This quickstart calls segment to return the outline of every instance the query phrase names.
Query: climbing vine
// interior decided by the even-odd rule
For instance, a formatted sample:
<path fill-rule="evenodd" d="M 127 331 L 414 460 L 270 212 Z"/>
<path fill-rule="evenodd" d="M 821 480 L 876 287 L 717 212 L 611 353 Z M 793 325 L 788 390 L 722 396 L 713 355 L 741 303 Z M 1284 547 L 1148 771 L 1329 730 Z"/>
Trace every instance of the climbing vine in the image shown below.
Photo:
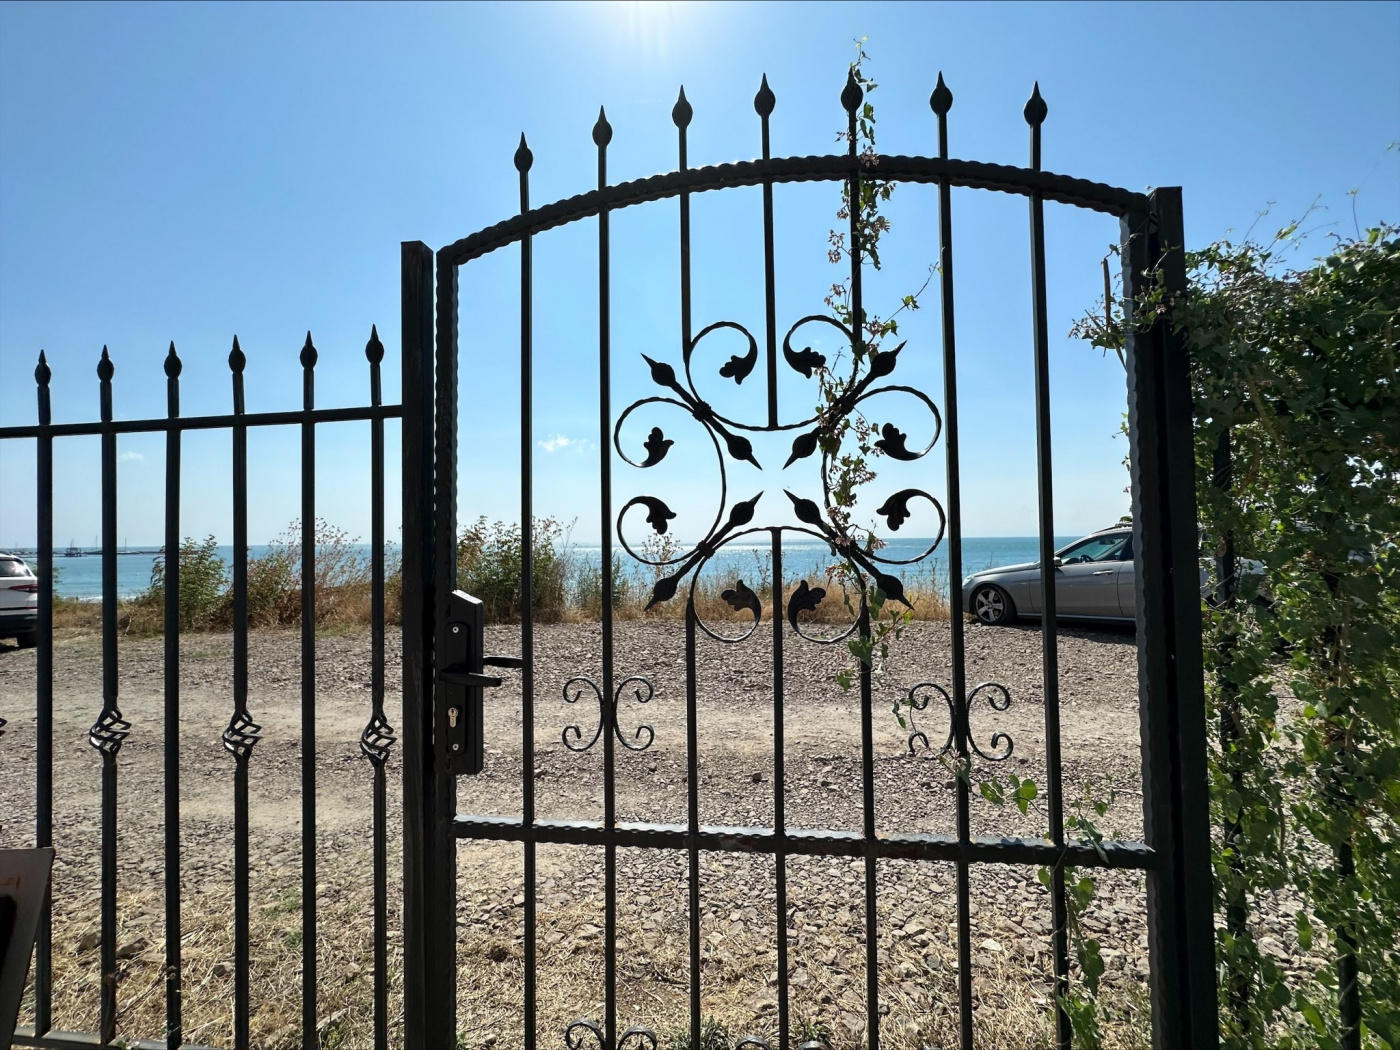
<path fill-rule="evenodd" d="M 1216 573 L 1205 613 L 1207 692 L 1215 740 L 1210 759 L 1222 1038 L 1227 1046 L 1400 1047 L 1400 668 L 1400 237 L 1392 226 L 1336 242 L 1324 257 L 1298 268 L 1288 265 L 1300 242 L 1293 224 L 1268 243 L 1217 243 L 1187 255 L 1189 285 L 1171 317 L 1187 334 L 1193 368 L 1199 513 Z M 1169 305 L 1155 291 L 1128 311 L 1085 317 L 1076 332 L 1102 348 L 1120 350 L 1127 325 L 1149 323 Z M 1297 900 L 1290 936 L 1270 923 L 1284 899 Z M 1307 964 L 1289 973 L 1289 952 Z"/>
<path fill-rule="evenodd" d="M 817 443 L 824 457 L 825 483 L 830 497 L 824 514 L 840 534 L 849 536 L 870 554 L 884 543 L 855 517 L 860 492 L 878 476 L 873 461 L 882 455 L 880 425 L 845 403 L 845 394 L 878 368 L 881 355 L 895 355 L 903 344 L 887 349 L 884 342 L 899 334 L 899 314 L 919 309 L 919 298 L 932 280 L 933 268 L 919 290 L 902 297 L 896 310 L 884 317 L 854 307 L 850 266 L 853 260 L 880 271 L 880 240 L 891 228 L 890 219 L 879 211 L 881 204 L 890 200 L 896 188 L 895 182 L 862 175 L 854 201 L 849 182 L 841 183 L 841 203 L 835 217 L 848 228 L 829 231 L 828 261 L 848 268 L 845 277 L 833 283 L 823 303 L 852 336 L 850 369 L 843 367 L 844 350 L 814 369 L 819 388 Z M 870 612 L 870 631 L 854 634 L 847 644 L 856 664 L 838 671 L 837 680 L 842 689 L 850 689 L 862 664 L 881 676 L 888 661 L 892 647 L 912 618 L 912 611 L 896 603 L 873 584 L 866 589 L 866 603 Z M 870 97 L 879 86 L 866 71 L 865 37 L 856 42 L 856 59 L 850 63 L 850 74 L 865 96 L 856 114 L 854 147 L 865 174 L 876 169 L 875 110 Z M 843 587 L 847 608 L 856 611 L 849 594 L 854 584 L 858 593 L 865 577 L 848 556 L 834 568 L 833 577 Z M 849 128 L 837 132 L 837 140 L 851 143 Z"/>

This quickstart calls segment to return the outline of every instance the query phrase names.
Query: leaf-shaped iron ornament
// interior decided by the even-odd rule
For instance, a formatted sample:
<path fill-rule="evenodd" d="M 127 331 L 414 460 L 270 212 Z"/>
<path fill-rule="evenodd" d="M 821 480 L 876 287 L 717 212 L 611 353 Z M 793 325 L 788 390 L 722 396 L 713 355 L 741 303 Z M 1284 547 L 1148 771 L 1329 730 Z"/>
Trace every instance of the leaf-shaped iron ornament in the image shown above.
<path fill-rule="evenodd" d="M 920 458 L 921 453 L 911 451 L 906 447 L 907 435 L 890 423 L 884 423 L 881 428 L 881 437 L 874 442 L 874 446 L 891 458 L 903 461 L 912 461 Z"/>
<path fill-rule="evenodd" d="M 666 439 L 660 427 L 653 427 L 644 445 L 647 455 L 640 466 L 644 468 L 651 467 L 662 461 L 674 443 L 672 439 Z"/>
<path fill-rule="evenodd" d="M 748 524 L 754 517 L 756 504 L 762 496 L 762 491 L 749 500 L 737 503 L 733 508 L 724 531 L 728 532 Z"/>
<path fill-rule="evenodd" d="M 794 439 L 791 452 L 784 465 L 784 469 L 800 459 L 809 458 L 816 451 L 818 440 L 818 431 L 812 431 L 799 435 Z"/>
<path fill-rule="evenodd" d="M 795 632 L 800 631 L 798 619 L 799 613 L 806 611 L 815 611 L 827 594 L 825 588 L 819 587 L 810 587 L 804 578 L 798 585 L 790 596 L 787 611 L 787 619 Z"/>
<path fill-rule="evenodd" d="M 735 586 L 722 592 L 721 597 L 727 604 L 737 612 L 749 610 L 757 620 L 761 617 L 761 606 L 758 596 L 741 579 L 736 581 Z"/>
<path fill-rule="evenodd" d="M 897 356 L 904 348 L 907 341 L 901 343 L 889 350 L 871 354 L 869 361 L 868 377 L 873 380 L 886 377 L 894 371 L 897 363 Z"/>
<path fill-rule="evenodd" d="M 805 347 L 800 351 L 793 351 L 790 347 L 785 345 L 783 353 L 785 359 L 791 368 L 810 380 L 818 369 L 824 368 L 826 364 L 826 357 L 809 346 Z"/>
<path fill-rule="evenodd" d="M 647 523 L 652 525 L 658 536 L 667 533 L 669 521 L 676 517 L 676 513 L 670 509 L 664 501 L 656 497 L 648 496 L 640 496 L 631 502 L 644 505 L 648 508 Z"/>
<path fill-rule="evenodd" d="M 644 610 L 649 610 L 659 604 L 671 600 L 677 592 L 679 581 L 691 569 L 688 563 L 678 572 L 658 580 L 654 584 L 652 596 Z"/>
<path fill-rule="evenodd" d="M 820 527 L 823 525 L 820 509 L 814 501 L 796 496 L 792 492 L 785 490 L 785 493 L 793 504 L 794 512 L 798 519 L 805 523 Z"/>
<path fill-rule="evenodd" d="M 926 495 L 919 490 L 915 489 L 903 489 L 893 494 L 876 510 L 876 514 L 886 518 L 888 527 L 893 531 L 898 531 L 902 524 L 909 518 L 910 514 L 908 503 L 911 498 Z"/>

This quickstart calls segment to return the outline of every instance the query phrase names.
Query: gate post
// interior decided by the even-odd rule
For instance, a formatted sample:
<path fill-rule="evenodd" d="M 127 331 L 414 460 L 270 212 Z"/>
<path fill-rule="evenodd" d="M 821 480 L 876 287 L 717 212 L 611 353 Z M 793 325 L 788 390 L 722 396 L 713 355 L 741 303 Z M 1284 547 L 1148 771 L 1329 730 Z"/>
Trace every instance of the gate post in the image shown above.
<path fill-rule="evenodd" d="M 455 886 L 443 879 L 444 841 L 437 831 L 451 816 L 451 801 L 442 799 L 444 777 L 434 750 L 432 710 L 433 694 L 433 644 L 436 616 L 436 558 L 433 504 L 434 482 L 434 255 L 423 242 L 404 242 L 401 247 L 402 461 L 402 610 L 403 844 L 404 1043 L 409 1050 L 455 1045 Z M 440 910 L 445 896 L 448 911 Z"/>
<path fill-rule="evenodd" d="M 1151 193 L 1148 212 L 1129 213 L 1123 220 L 1124 299 L 1129 310 L 1156 287 L 1168 297 L 1150 329 L 1137 332 L 1126 324 L 1131 484 L 1135 566 L 1145 837 L 1156 856 L 1146 879 L 1154 1047 L 1212 1048 L 1218 1045 L 1205 711 L 1199 581 L 1192 400 L 1188 349 L 1184 334 L 1172 328 L 1170 305 L 1186 288 L 1180 188 L 1161 188 Z"/>

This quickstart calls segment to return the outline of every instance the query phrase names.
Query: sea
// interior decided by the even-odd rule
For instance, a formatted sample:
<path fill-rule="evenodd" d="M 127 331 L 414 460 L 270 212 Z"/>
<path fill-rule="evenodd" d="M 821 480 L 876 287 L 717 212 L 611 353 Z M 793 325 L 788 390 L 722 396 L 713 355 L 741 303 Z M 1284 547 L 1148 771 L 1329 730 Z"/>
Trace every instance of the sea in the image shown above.
<path fill-rule="evenodd" d="M 702 570 L 702 575 L 715 579 L 743 579 L 752 586 L 768 581 L 772 574 L 771 543 L 764 541 L 750 543 L 739 541 L 722 549 Z M 1037 560 L 1039 540 L 1035 537 L 963 537 L 962 560 L 964 574 L 988 568 Z M 100 599 L 102 590 L 100 549 L 87 548 L 80 556 L 66 556 L 62 548 L 55 550 L 55 593 L 70 599 L 89 600 Z M 150 586 L 153 565 L 162 557 L 157 546 L 119 549 L 117 560 L 117 590 L 120 598 L 134 598 Z M 814 540 L 784 540 L 783 551 L 784 577 L 790 580 L 820 576 L 833 561 L 829 547 Z M 946 537 L 929 555 L 913 565 L 894 566 L 887 570 L 911 583 L 921 581 L 946 586 L 948 573 Z M 886 559 L 916 559 L 926 552 L 932 540 L 904 536 L 890 541 L 880 553 Z M 597 567 L 602 559 L 599 545 L 570 544 L 566 550 L 581 564 Z M 620 551 L 624 570 L 649 579 L 652 571 Z M 226 564 L 232 561 L 233 547 L 220 545 L 216 551 Z M 267 545 L 251 545 L 250 554 L 255 557 L 268 553 Z M 1056 549 L 1078 538 L 1070 535 L 1056 537 Z M 398 552 L 396 543 L 385 546 L 387 556 L 393 560 Z M 15 551 L 25 556 L 34 565 L 34 551 Z M 360 551 L 368 561 L 370 545 L 360 544 Z"/>

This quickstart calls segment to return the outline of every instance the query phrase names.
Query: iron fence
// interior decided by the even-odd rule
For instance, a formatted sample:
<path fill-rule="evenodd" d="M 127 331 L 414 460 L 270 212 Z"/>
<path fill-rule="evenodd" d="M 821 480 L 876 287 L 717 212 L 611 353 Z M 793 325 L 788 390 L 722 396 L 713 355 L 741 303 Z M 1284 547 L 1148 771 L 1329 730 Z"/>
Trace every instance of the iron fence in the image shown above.
<path fill-rule="evenodd" d="M 402 406 L 382 404 L 380 371 L 385 349 L 374 329 L 364 350 L 369 366 L 369 405 L 347 408 L 315 407 L 316 348 L 309 332 L 301 350 L 302 406 L 298 411 L 248 412 L 245 397 L 245 355 L 235 336 L 229 357 L 232 413 L 186 417 L 180 413 L 181 361 L 172 342 L 164 363 L 168 414 L 163 418 L 117 420 L 114 411 L 115 362 L 104 346 L 98 366 L 100 419 L 81 423 L 52 422 L 49 363 L 41 352 L 35 373 L 38 403 L 37 424 L 0 427 L 0 441 L 35 440 L 36 470 L 38 607 L 36 697 L 36 846 L 64 846 L 54 827 L 54 442 L 64 437 L 99 436 L 101 444 L 101 635 L 102 703 L 87 737 L 101 763 L 99 1026 L 94 1034 L 53 1029 L 53 902 L 46 902 L 38 934 L 33 970 L 33 1017 L 15 1036 L 17 1045 L 53 1048 L 108 1045 L 115 1040 L 124 987 L 118 970 L 118 756 L 127 737 L 144 731 L 123 716 L 118 689 L 117 468 L 120 435 L 165 434 L 163 661 L 165 1028 L 164 1038 L 138 1040 L 130 1045 L 173 1049 L 185 1046 L 183 1017 L 180 753 L 191 741 L 181 734 L 181 656 L 180 582 L 182 437 L 190 431 L 227 430 L 232 441 L 232 683 L 229 720 L 219 739 L 232 759 L 233 845 L 233 974 L 232 1045 L 240 1050 L 250 1047 L 249 1018 L 254 996 L 250 973 L 249 782 L 262 729 L 249 702 L 248 435 L 251 428 L 294 425 L 300 430 L 301 814 L 301 988 L 303 1041 L 313 1042 L 318 1029 L 317 1001 L 316 614 L 316 427 L 327 423 L 370 422 L 371 587 L 370 708 L 359 746 L 372 768 L 373 854 L 373 981 L 375 1046 L 388 1046 L 388 984 L 386 765 L 396 739 L 385 713 L 385 642 L 384 427 L 404 414 Z"/>

